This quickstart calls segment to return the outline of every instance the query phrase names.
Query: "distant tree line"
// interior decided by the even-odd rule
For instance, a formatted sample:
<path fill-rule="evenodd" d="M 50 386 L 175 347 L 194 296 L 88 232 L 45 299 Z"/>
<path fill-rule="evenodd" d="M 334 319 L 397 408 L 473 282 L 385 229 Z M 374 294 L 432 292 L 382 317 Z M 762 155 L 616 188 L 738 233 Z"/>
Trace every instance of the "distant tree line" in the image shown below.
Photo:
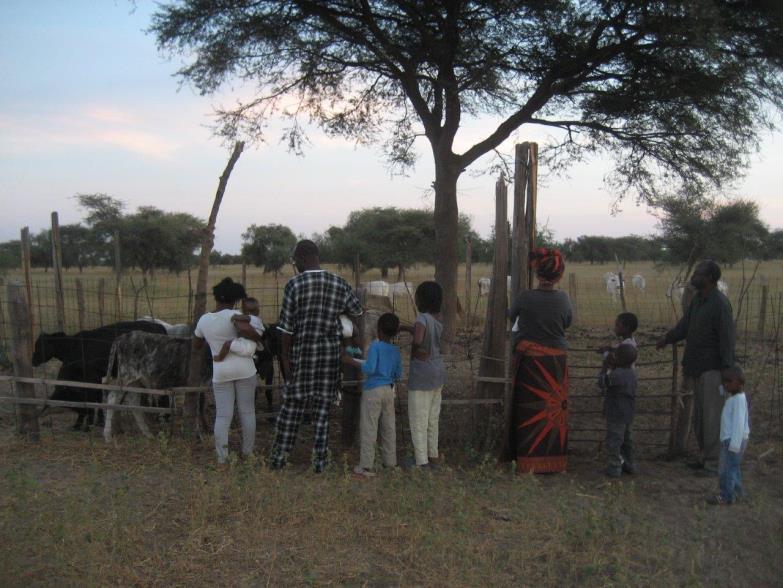
<path fill-rule="evenodd" d="M 748 200 L 718 202 L 697 198 L 674 198 L 664 201 L 659 211 L 659 234 L 614 237 L 590 235 L 559 241 L 547 226 L 539 228 L 538 241 L 540 245 L 560 248 L 569 261 L 601 264 L 619 261 L 651 261 L 657 263 L 692 264 L 694 260 L 707 256 L 727 265 L 745 258 L 764 259 L 783 259 L 783 229 L 771 230 L 758 218 L 758 204 Z M 76 195 L 86 214 L 83 223 L 60 226 L 63 266 L 67 269 L 114 264 L 113 241 L 115 233 L 120 235 L 122 267 L 135 267 L 146 273 L 161 270 L 179 272 L 196 265 L 196 249 L 200 244 L 205 222 L 189 214 L 165 212 L 153 207 L 140 207 L 133 213 L 125 213 L 123 202 L 105 194 Z M 357 261 L 361 270 L 377 268 L 385 278 L 392 270 L 400 280 L 406 269 L 418 263 L 434 263 L 435 221 L 431 210 L 376 207 L 352 212 L 343 226 L 334 226 L 310 237 L 319 245 L 322 261 L 355 270 Z M 290 253 L 299 237 L 288 227 L 279 224 L 253 225 L 243 232 L 240 254 L 232 254 L 213 250 L 209 258 L 212 265 L 251 264 L 276 275 L 290 262 Z M 464 260 L 467 240 L 471 242 L 473 263 L 492 263 L 495 236 L 483 239 L 472 227 L 470 218 L 464 214 L 459 217 L 459 255 Z M 34 267 L 51 267 L 50 230 L 44 230 L 31 237 L 31 260 Z M 21 263 L 19 239 L 0 243 L 0 268 L 19 268 Z"/>

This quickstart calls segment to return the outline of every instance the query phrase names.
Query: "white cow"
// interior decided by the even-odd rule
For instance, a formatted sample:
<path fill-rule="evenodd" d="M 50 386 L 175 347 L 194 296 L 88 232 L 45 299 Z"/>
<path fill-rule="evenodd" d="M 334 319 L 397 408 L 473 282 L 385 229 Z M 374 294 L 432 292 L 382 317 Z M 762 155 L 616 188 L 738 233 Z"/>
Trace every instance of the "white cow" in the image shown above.
<path fill-rule="evenodd" d="M 610 280 L 615 279 L 619 280 L 619 279 L 618 275 L 613 272 L 609 271 L 610 272 L 606 272 L 603 276 L 603 280 L 606 285 Z"/>
<path fill-rule="evenodd" d="M 607 292 L 611 297 L 613 303 L 617 301 L 618 294 L 620 293 L 621 283 L 620 277 L 616 274 L 612 274 L 606 281 L 606 288 Z"/>
<path fill-rule="evenodd" d="M 640 274 L 635 274 L 632 279 L 632 283 L 633 287 L 638 289 L 644 293 L 646 286 L 646 281 L 644 277 Z"/>
<path fill-rule="evenodd" d="M 491 278 L 486 277 L 478 279 L 479 296 L 485 296 L 489 295 L 491 284 Z M 511 276 L 507 276 L 507 280 L 506 282 L 508 295 L 510 296 L 511 292 Z"/>
<path fill-rule="evenodd" d="M 171 324 L 159 319 L 149 316 L 145 316 L 138 320 L 142 320 L 156 323 L 164 327 L 167 334 L 171 337 L 190 338 L 192 334 L 190 325 L 182 323 L 183 324 Z"/>
<path fill-rule="evenodd" d="M 681 302 L 685 291 L 685 284 L 679 281 L 673 281 L 669 286 L 666 293 L 666 298 L 672 299 L 676 302 Z"/>
<path fill-rule="evenodd" d="M 390 290 L 388 282 L 383 281 L 379 280 L 377 281 L 373 281 L 362 283 L 360 285 L 364 288 L 367 295 L 375 296 L 379 296 L 388 298 L 390 294 Z"/>
<path fill-rule="evenodd" d="M 390 285 L 389 290 L 392 297 L 399 296 L 413 296 L 415 290 L 412 282 L 398 282 Z"/>

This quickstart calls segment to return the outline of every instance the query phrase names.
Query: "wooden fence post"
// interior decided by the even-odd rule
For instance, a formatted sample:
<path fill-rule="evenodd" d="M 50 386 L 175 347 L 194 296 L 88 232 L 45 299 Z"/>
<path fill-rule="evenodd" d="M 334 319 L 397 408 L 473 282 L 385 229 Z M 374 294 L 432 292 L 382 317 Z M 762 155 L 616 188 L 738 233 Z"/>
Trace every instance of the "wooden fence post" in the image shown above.
<path fill-rule="evenodd" d="M 569 297 L 571 302 L 572 310 L 572 324 L 576 323 L 578 315 L 578 295 L 577 278 L 574 272 L 569 273 L 568 288 Z"/>
<path fill-rule="evenodd" d="M 511 280 L 511 300 L 513 301 L 520 292 L 528 288 L 528 264 L 529 240 L 527 234 L 526 211 L 526 192 L 528 184 L 530 143 L 525 142 L 515 146 L 515 162 L 512 221 Z"/>
<path fill-rule="evenodd" d="M 78 276 L 75 280 L 76 296 L 78 316 L 78 327 L 79 331 L 85 330 L 85 300 L 82 281 Z"/>
<path fill-rule="evenodd" d="M 28 226 L 21 229 L 21 261 L 25 284 L 30 324 L 31 346 L 32 344 L 32 335 L 35 331 L 34 326 L 33 302 L 32 289 L 31 264 L 31 256 L 30 235 Z M 39 315 L 39 321 L 43 318 Z"/>
<path fill-rule="evenodd" d="M 11 331 L 11 347 L 14 375 L 18 377 L 32 377 L 33 373 L 31 360 L 33 351 L 32 344 L 32 333 L 30 327 L 30 309 L 22 286 L 17 281 L 9 284 L 7 288 Z M 17 405 L 17 433 L 31 441 L 39 441 L 38 413 L 34 405 Z M 35 389 L 33 384 L 27 383 L 14 382 L 14 389 L 16 398 L 35 398 Z"/>
<path fill-rule="evenodd" d="M 536 244 L 537 230 L 537 179 L 538 157 L 538 147 L 537 143 L 530 143 L 529 166 L 529 170 L 527 176 L 527 196 L 525 208 L 525 227 L 527 239 L 527 253 L 533 250 Z M 532 290 L 534 277 L 533 272 L 527 271 L 528 283 L 528 288 Z M 527 266 L 527 254 L 524 259 L 525 268 Z"/>
<path fill-rule="evenodd" d="M 122 261 L 120 258 L 120 231 L 114 231 L 114 309 L 114 318 L 118 323 L 122 318 Z"/>
<path fill-rule="evenodd" d="M 65 331 L 66 327 L 64 293 L 64 285 L 62 271 L 62 248 L 59 227 L 58 213 L 56 211 L 51 213 L 51 234 L 52 260 L 57 326 L 59 331 Z"/>
<path fill-rule="evenodd" d="M 507 323 L 506 313 L 507 307 L 508 240 L 507 188 L 505 178 L 501 176 L 496 183 L 496 205 L 495 238 L 493 273 L 486 315 L 483 346 L 479 369 L 479 376 L 503 377 L 505 372 Z M 488 398 L 493 390 L 504 389 L 496 383 L 482 382 L 479 387 L 481 398 Z M 476 440 L 481 441 L 486 438 L 489 423 L 485 422 L 480 425 L 476 423 Z M 476 410 L 474 416 L 487 414 L 485 410 Z"/>
<path fill-rule="evenodd" d="M 105 302 L 105 278 L 100 278 L 98 285 L 98 304 L 99 326 L 104 326 Z"/>
<path fill-rule="evenodd" d="M 757 330 L 760 338 L 764 337 L 766 318 L 767 320 L 767 309 L 769 290 L 768 284 L 762 284 L 761 297 L 759 311 L 758 326 Z"/>
<path fill-rule="evenodd" d="M 678 379 L 679 371 L 678 348 L 676 343 L 672 345 L 672 369 L 671 390 L 670 413 L 670 428 L 669 451 L 669 457 L 676 455 L 678 441 L 678 417 L 681 399 L 677 392 L 680 390 Z"/>
<path fill-rule="evenodd" d="M 2 302 L 2 296 L 0 296 L 0 345 L 4 345 L 7 339 L 6 328 L 6 322 L 4 308 Z M 2 292 L 5 287 L 5 281 L 0 277 L 0 292 Z"/>
<path fill-rule="evenodd" d="M 465 287 L 466 325 L 469 332 L 471 328 L 471 310 L 472 266 L 472 243 L 470 238 L 466 238 L 465 278 Z"/>

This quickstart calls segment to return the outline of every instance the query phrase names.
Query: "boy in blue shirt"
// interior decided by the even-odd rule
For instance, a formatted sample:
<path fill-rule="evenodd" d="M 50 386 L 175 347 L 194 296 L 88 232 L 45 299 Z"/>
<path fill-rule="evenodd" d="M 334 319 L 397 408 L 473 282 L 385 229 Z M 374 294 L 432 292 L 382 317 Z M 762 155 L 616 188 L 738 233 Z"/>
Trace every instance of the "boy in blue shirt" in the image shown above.
<path fill-rule="evenodd" d="M 376 475 L 373 471 L 376 441 L 380 424 L 381 450 L 384 467 L 393 467 L 397 466 L 396 444 L 395 409 L 394 400 L 395 396 L 394 383 L 402 377 L 402 365 L 399 349 L 391 342 L 399 330 L 399 318 L 390 312 L 381 316 L 378 321 L 378 339 L 372 342 L 368 350 L 367 358 L 362 362 L 352 358 L 347 354 L 343 354 L 343 362 L 360 367 L 366 378 L 363 385 L 360 413 L 360 463 L 354 470 L 355 474 L 366 477 Z"/>

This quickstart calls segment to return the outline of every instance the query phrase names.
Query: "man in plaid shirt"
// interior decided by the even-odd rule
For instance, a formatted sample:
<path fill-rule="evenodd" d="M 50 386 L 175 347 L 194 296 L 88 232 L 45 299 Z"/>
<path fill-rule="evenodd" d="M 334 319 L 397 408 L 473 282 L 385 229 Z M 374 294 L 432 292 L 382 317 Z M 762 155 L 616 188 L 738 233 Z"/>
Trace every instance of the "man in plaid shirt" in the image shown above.
<path fill-rule="evenodd" d="M 298 429 L 308 401 L 312 403 L 315 432 L 313 455 L 315 472 L 322 472 L 326 464 L 328 448 L 329 417 L 331 405 L 337 393 L 340 375 L 340 314 L 362 315 L 362 307 L 348 283 L 340 277 L 320 268 L 318 247 L 311 241 L 303 240 L 294 248 L 293 259 L 299 273 L 286 284 L 278 325 L 282 335 L 281 365 L 285 382 L 282 405 L 277 420 L 275 441 L 272 451 L 270 466 L 274 469 L 282 468 L 295 442 Z"/>

